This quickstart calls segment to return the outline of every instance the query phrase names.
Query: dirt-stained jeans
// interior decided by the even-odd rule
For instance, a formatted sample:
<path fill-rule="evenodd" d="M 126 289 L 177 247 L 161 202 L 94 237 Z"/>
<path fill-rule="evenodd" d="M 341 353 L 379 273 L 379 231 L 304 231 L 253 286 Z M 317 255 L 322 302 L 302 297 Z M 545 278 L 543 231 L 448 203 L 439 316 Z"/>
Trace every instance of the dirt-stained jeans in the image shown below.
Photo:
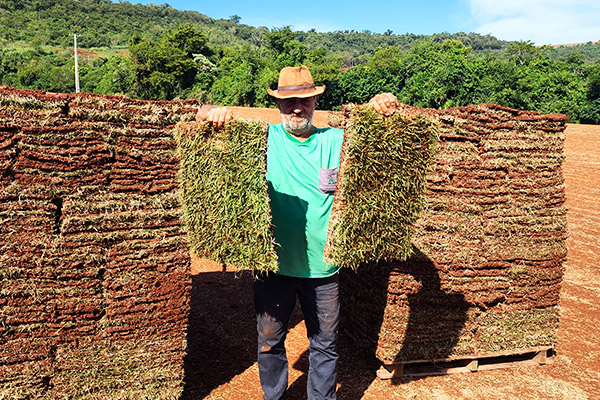
<path fill-rule="evenodd" d="M 307 387 L 308 400 L 335 399 L 338 355 L 337 350 L 337 331 L 339 316 L 338 274 L 325 278 L 298 278 L 272 274 L 256 279 L 254 286 L 254 295 L 258 334 L 258 362 L 260 379 L 265 400 L 278 400 L 287 398 L 286 392 L 288 384 L 288 364 L 284 343 L 288 329 L 288 323 L 298 297 L 305 321 L 309 340 L 309 367 Z"/>

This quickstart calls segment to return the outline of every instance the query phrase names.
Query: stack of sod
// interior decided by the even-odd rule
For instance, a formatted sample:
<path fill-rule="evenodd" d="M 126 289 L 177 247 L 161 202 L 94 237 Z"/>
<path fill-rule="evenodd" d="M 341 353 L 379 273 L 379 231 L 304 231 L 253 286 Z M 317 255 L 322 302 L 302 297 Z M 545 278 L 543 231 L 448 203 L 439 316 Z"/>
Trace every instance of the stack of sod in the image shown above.
<path fill-rule="evenodd" d="M 177 173 L 179 165 L 179 159 L 177 153 L 177 146 L 171 131 L 157 126 L 141 126 L 137 127 L 130 124 L 126 128 L 113 132 L 115 138 L 113 147 L 114 151 L 114 159 L 110 173 L 110 183 L 111 191 L 118 192 L 153 194 L 177 190 Z"/>
<path fill-rule="evenodd" d="M 16 149 L 16 145 L 18 141 L 18 136 L 19 128 L 5 124 L 5 125 L 0 126 L 0 187 L 4 182 L 8 182 L 8 176 L 12 170 L 12 164 L 14 161 Z"/>
<path fill-rule="evenodd" d="M 39 92 L 1 88 L 0 93 L 0 152 L 2 163 L 0 194 L 0 275 L 2 279 L 0 303 L 0 398 L 137 398 L 150 397 L 160 399 L 177 398 L 183 387 L 183 364 L 189 295 L 189 257 L 186 236 L 179 221 L 180 209 L 176 175 L 178 161 L 169 123 L 194 119 L 195 109 L 192 103 L 139 102 L 118 97 L 83 95 L 52 95 Z"/>
<path fill-rule="evenodd" d="M 234 119 L 222 129 L 215 131 L 209 124 L 203 125 L 181 123 L 177 125 L 176 132 L 181 159 L 180 182 L 184 207 L 183 218 L 189 237 L 191 250 L 194 254 L 240 269 L 263 271 L 277 271 L 277 257 L 275 252 L 271 217 L 266 180 L 266 150 L 268 125 L 261 122 Z"/>
<path fill-rule="evenodd" d="M 41 125 L 45 126 L 56 125 L 62 125 L 66 120 L 68 109 L 68 104 L 72 96 L 67 94 L 49 94 L 42 91 L 35 91 L 18 89 L 6 86 L 0 86 L 0 119 L 5 124 L 20 126 L 25 125 Z"/>
<path fill-rule="evenodd" d="M 152 101 L 136 100 L 118 96 L 101 96 L 85 94 L 77 94 L 69 96 L 68 111 L 68 116 L 73 119 L 82 120 L 113 122 L 117 125 L 122 124 L 132 127 L 151 127 L 155 128 L 173 125 L 181 121 L 183 115 L 185 120 L 190 120 L 196 110 L 197 102 L 193 100 L 179 101 Z"/>
<path fill-rule="evenodd" d="M 111 164 L 113 153 L 108 133 L 103 131 L 103 127 L 87 122 L 73 122 L 54 127 L 39 125 L 24 126 L 21 130 L 18 146 L 19 155 L 15 159 L 12 169 L 15 182 L 24 185 L 40 185 L 64 188 L 84 185 L 103 186 L 108 185 Z"/>
<path fill-rule="evenodd" d="M 386 259 L 406 259 L 412 252 L 411 238 L 414 224 L 423 205 L 426 176 L 430 166 L 437 137 L 437 124 L 425 114 L 406 113 L 399 109 L 390 117 L 385 117 L 375 112 L 371 105 L 364 106 L 346 107 L 345 112 L 348 121 L 342 124 L 345 132 L 340 163 L 339 178 L 328 229 L 325 259 L 335 265 L 356 268 L 362 263 Z"/>
<path fill-rule="evenodd" d="M 8 398 L 39 398 L 56 372 L 55 353 L 62 343 L 88 338 L 96 332 L 97 321 L 101 314 L 102 295 L 97 289 L 101 282 L 96 279 L 99 270 L 102 251 L 95 246 L 70 250 L 62 245 L 57 229 L 57 217 L 60 206 L 56 201 L 56 189 L 40 186 L 23 186 L 13 183 L 0 190 L 2 228 L 0 250 L 0 274 L 2 278 L 2 297 L 0 301 L 2 316 L 1 370 L 0 392 Z"/>
<path fill-rule="evenodd" d="M 66 123 L 66 113 L 67 95 L 49 95 L 40 91 L 27 91 L 4 86 L 0 86 L 0 128 L 0 186 L 12 181 L 13 170 L 21 128 L 25 126 L 35 125 L 50 126 L 58 126 Z"/>
<path fill-rule="evenodd" d="M 427 113 L 441 123 L 440 142 L 433 169 L 427 177 L 426 206 L 417 223 L 413 243 L 416 253 L 405 262 L 395 261 L 360 266 L 357 274 L 345 272 L 342 277 L 342 296 L 344 328 L 375 352 L 384 363 L 511 352 L 555 344 L 559 313 L 557 307 L 566 251 L 566 214 L 562 171 L 564 115 L 543 115 L 486 104 L 440 111 L 405 108 L 406 112 Z"/>
<path fill-rule="evenodd" d="M 181 392 L 182 386 L 189 279 L 189 255 L 184 233 L 179 222 L 179 205 L 177 192 L 168 192 L 151 195 L 135 193 L 119 193 L 79 190 L 63 202 L 63 219 L 61 230 L 64 246 L 72 250 L 94 245 L 102 249 L 101 265 L 97 275 L 102 296 L 102 315 L 97 322 L 97 333 L 92 340 L 61 346 L 56 355 L 56 364 L 61 371 L 52 381 L 56 391 L 75 393 L 84 398 L 89 393 L 102 393 L 104 397 L 131 398 L 147 395 L 156 398 L 174 398 Z M 95 373 L 90 374 L 90 366 L 95 367 Z"/>

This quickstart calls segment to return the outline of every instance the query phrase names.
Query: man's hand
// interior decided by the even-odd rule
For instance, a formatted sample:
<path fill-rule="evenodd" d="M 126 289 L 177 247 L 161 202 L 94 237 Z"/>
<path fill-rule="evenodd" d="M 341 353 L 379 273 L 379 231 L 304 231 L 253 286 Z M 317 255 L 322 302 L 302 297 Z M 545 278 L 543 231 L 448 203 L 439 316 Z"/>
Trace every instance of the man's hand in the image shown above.
<path fill-rule="evenodd" d="M 226 107 L 217 107 L 210 105 L 203 105 L 198 111 L 196 117 L 196 122 L 200 123 L 207 122 L 213 125 L 216 129 L 220 129 L 225 123 L 231 120 L 233 116 L 231 110 Z"/>
<path fill-rule="evenodd" d="M 369 103 L 374 105 L 375 110 L 379 113 L 383 115 L 389 116 L 393 114 L 397 107 L 398 107 L 399 103 L 396 97 L 391 93 L 382 93 L 373 97 L 369 102 Z"/>

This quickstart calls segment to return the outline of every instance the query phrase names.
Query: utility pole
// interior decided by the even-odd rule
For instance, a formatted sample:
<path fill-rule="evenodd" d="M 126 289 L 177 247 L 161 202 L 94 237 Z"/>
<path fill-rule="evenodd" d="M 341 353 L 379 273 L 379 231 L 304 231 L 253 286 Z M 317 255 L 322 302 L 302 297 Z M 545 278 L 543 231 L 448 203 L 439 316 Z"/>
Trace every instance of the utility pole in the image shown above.
<path fill-rule="evenodd" d="M 74 46 L 75 66 L 75 87 L 76 93 L 80 92 L 79 82 L 78 67 L 78 62 L 77 45 L 77 41 L 76 34 L 74 34 Z"/>

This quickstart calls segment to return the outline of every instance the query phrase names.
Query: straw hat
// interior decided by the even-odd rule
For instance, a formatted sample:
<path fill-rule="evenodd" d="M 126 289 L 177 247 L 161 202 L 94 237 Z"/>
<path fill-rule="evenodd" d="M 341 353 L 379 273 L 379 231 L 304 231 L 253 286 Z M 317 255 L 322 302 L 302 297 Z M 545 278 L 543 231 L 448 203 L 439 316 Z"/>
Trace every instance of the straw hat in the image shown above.
<path fill-rule="evenodd" d="M 325 89 L 325 86 L 315 86 L 312 76 L 309 70 L 306 66 L 300 66 L 298 67 L 285 67 L 280 72 L 277 91 L 267 89 L 268 94 L 276 98 L 283 99 L 296 97 L 297 98 L 305 98 L 314 96 L 323 93 Z"/>

